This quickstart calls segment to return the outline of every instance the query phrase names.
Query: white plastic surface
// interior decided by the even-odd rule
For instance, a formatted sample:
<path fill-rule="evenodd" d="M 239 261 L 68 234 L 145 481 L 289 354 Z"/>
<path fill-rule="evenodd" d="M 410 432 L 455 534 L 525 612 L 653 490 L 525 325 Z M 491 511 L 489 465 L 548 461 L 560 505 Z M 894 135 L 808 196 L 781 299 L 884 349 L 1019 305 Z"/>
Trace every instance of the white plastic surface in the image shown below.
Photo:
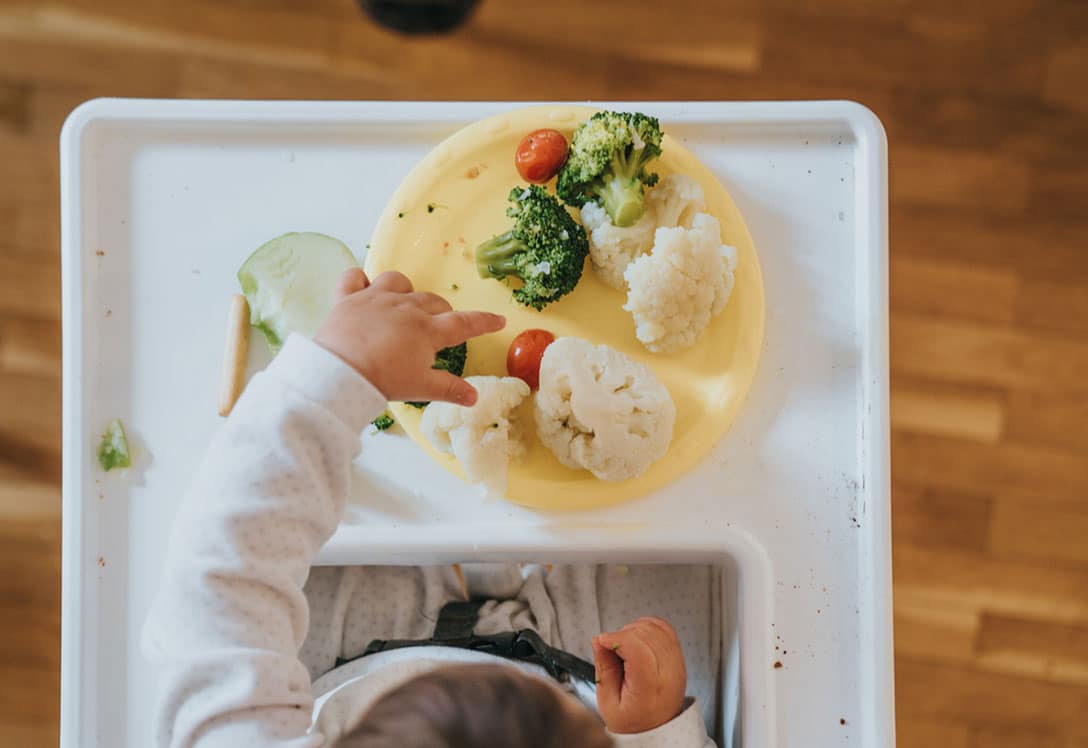
<path fill-rule="evenodd" d="M 867 109 L 847 102 L 742 103 L 600 104 L 651 112 L 716 172 L 744 213 L 762 263 L 767 300 L 765 347 L 752 393 L 729 434 L 698 469 L 654 495 L 602 511 L 550 514 L 479 498 L 401 437 L 365 436 L 357 492 L 346 521 L 322 554 L 322 563 L 399 563 L 483 560 L 715 561 L 733 570 L 727 593 L 725 743 L 738 746 L 835 745 L 891 746 L 893 734 L 887 391 L 886 148 L 882 126 Z M 64 530 L 61 745 L 108 748 L 149 745 L 154 678 L 139 654 L 138 632 L 160 573 L 171 516 L 212 432 L 226 309 L 240 262 L 262 241 L 290 230 L 319 230 L 344 240 L 360 257 L 388 193 L 431 146 L 468 121 L 518 105 L 495 103 L 357 103 L 97 100 L 75 110 L 62 133 L 64 340 Z M 101 473 L 94 459 L 94 441 L 109 418 L 122 417 L 141 457 L 128 476 Z"/>

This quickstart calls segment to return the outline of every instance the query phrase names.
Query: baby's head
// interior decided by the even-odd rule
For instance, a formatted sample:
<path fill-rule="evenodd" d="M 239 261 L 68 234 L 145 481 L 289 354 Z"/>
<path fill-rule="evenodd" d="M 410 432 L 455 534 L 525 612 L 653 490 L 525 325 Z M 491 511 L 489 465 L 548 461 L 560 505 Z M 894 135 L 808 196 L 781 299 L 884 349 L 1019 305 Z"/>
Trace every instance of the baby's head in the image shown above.
<path fill-rule="evenodd" d="M 340 741 L 337 748 L 474 748 L 486 746 L 505 746 L 509 748 L 609 748 L 612 744 L 600 722 L 591 712 L 550 684 L 501 665 L 464 665 L 439 669 L 414 679 L 385 695 L 373 705 L 360 724 Z"/>

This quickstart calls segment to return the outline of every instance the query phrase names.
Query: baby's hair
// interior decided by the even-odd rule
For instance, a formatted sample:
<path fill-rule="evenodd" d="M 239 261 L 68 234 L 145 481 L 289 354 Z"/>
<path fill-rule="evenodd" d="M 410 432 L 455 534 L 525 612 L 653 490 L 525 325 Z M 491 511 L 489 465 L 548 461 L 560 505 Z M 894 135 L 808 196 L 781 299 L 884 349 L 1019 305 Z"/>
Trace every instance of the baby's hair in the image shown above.
<path fill-rule="evenodd" d="M 549 684 L 502 665 L 460 665 L 441 668 L 413 679 L 380 698 L 365 715 L 360 724 L 339 741 L 338 748 L 478 748 L 500 746 L 511 748 L 609 748 L 612 742 L 595 715 Z"/>

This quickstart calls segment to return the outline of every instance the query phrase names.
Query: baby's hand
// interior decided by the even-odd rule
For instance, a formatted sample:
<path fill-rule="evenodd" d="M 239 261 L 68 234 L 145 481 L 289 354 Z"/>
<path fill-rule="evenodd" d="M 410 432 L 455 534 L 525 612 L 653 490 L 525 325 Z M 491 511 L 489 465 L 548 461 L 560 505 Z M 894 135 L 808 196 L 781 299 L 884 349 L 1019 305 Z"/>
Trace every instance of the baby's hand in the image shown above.
<path fill-rule="evenodd" d="M 643 617 L 616 632 L 599 634 L 592 642 L 598 682 L 597 691 L 598 710 L 608 729 L 617 734 L 638 733 L 654 729 L 674 719 L 683 710 L 686 688 L 686 667 L 681 647 L 675 631 L 667 621 L 653 617 Z"/>
<path fill-rule="evenodd" d="M 446 300 L 433 293 L 415 292 L 408 278 L 397 272 L 382 273 L 371 284 L 362 269 L 354 268 L 342 274 L 338 284 L 336 304 L 314 338 L 316 342 L 335 354 L 360 372 L 390 401 L 448 401 L 467 406 L 473 405 L 477 397 L 475 389 L 462 379 L 448 372 L 432 368 L 437 350 L 462 343 L 472 337 L 500 330 L 506 325 L 502 316 L 484 312 L 455 312 Z"/>

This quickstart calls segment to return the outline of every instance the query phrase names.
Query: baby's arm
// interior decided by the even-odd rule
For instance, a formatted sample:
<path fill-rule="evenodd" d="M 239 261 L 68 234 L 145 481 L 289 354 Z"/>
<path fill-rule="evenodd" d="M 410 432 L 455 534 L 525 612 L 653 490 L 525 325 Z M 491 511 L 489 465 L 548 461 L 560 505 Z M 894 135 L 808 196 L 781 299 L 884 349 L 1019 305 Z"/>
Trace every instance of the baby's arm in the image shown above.
<path fill-rule="evenodd" d="M 614 632 L 604 633 L 594 638 L 592 643 L 598 682 L 597 693 L 598 709 L 617 747 L 640 748 L 662 745 L 697 748 L 715 748 L 707 734 L 697 702 L 685 698 L 687 679 L 684 657 L 676 632 L 666 620 L 654 617 L 643 617 Z"/>
<path fill-rule="evenodd" d="M 265 372 L 255 377 L 211 445 L 175 520 L 162 584 L 144 629 L 144 644 L 163 685 L 156 743 L 165 746 L 267 746 L 307 748 L 323 745 L 321 735 L 308 735 L 312 705 L 309 676 L 296 656 L 307 630 L 308 612 L 302 587 L 315 554 L 336 529 L 348 493 L 351 461 L 359 449 L 359 431 L 393 399 L 447 399 L 471 405 L 476 391 L 457 376 L 431 369 L 435 350 L 502 327 L 500 316 L 454 312 L 439 296 L 413 293 L 409 281 L 398 273 L 381 276 L 370 286 L 361 271 L 349 271 L 342 280 L 338 303 L 314 342 L 293 336 Z"/>

